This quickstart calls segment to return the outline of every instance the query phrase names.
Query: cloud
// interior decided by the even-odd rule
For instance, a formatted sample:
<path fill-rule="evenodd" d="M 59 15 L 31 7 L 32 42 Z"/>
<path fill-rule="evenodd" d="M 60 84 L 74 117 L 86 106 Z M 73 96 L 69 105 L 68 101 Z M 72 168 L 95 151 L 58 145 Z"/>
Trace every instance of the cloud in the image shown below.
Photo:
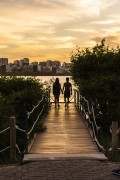
<path fill-rule="evenodd" d="M 96 24 L 105 25 L 110 24 L 119 23 L 119 21 L 114 19 L 107 19 L 105 20 L 95 21 L 90 24 Z"/>
<path fill-rule="evenodd" d="M 119 0 L 80 0 L 71 0 L 67 1 L 61 0 L 19 0 L 21 1 L 13 0 L 5 0 L 0 2 L 0 12 L 1 10 L 0 22 L 1 26 L 0 31 L 0 42 L 1 56 L 7 56 L 11 59 L 20 57 L 25 56 L 33 57 L 39 60 L 45 58 L 61 58 L 61 61 L 65 60 L 66 57 L 69 62 L 69 55 L 70 53 L 76 45 L 84 47 L 92 46 L 103 37 L 108 37 L 112 44 L 119 41 L 120 22 L 120 18 L 119 8 L 120 4 Z"/>
<path fill-rule="evenodd" d="M 118 31 L 116 35 L 110 35 L 104 36 L 100 35 L 92 37 L 91 36 L 91 41 L 98 43 L 100 43 L 102 39 L 106 38 L 105 39 L 106 45 L 110 45 L 112 47 L 120 46 L 120 31 Z"/>
<path fill-rule="evenodd" d="M 4 1 L 0 1 L 0 5 L 3 7 L 9 8 L 10 7 L 14 7 L 23 9 L 24 7 L 27 11 L 28 8 L 32 9 L 30 8 L 34 9 L 32 8 L 43 10 L 49 10 L 59 8 L 57 9 L 65 7 L 72 6 L 73 3 L 74 5 L 74 0 L 69 0 L 69 4 L 67 1 L 61 0 L 43 0 L 45 1 L 37 0 L 19 0 L 21 1 L 13 0 L 6 0 Z"/>
<path fill-rule="evenodd" d="M 0 44 L 0 49 L 8 48 L 7 47 L 7 45 L 5 44 Z"/>

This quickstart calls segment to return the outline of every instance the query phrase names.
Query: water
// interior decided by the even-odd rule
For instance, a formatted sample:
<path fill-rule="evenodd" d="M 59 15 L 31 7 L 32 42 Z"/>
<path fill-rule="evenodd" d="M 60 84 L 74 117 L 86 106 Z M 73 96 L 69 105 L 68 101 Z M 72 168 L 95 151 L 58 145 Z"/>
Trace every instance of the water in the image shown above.
<path fill-rule="evenodd" d="M 40 81 L 44 83 L 45 82 L 50 82 L 52 80 L 54 82 L 56 78 L 59 78 L 60 84 L 61 82 L 61 86 L 62 88 L 65 81 L 66 83 L 66 77 L 69 77 L 70 78 L 70 82 L 73 83 L 72 79 L 71 81 L 71 76 L 37 76 L 36 78 L 40 80 Z"/>
<path fill-rule="evenodd" d="M 57 77 L 58 79 L 59 77 L 59 81 L 61 84 L 61 88 L 63 88 L 63 85 L 66 81 L 66 77 L 69 77 L 70 78 L 69 82 L 72 83 L 73 89 L 75 87 L 74 84 L 73 79 L 72 81 L 71 76 L 37 76 L 36 79 L 38 79 L 43 83 L 45 83 L 45 81 L 47 85 L 47 81 L 49 84 L 50 82 L 51 90 L 51 102 L 54 102 L 54 97 L 52 93 L 52 87 L 53 83 Z M 61 92 L 60 97 L 60 102 L 64 102 L 64 96 Z M 71 102 L 73 102 L 73 94 L 70 99 Z"/>
<path fill-rule="evenodd" d="M 69 77 L 69 82 L 72 83 L 72 89 L 73 89 L 75 89 L 76 88 L 74 82 L 71 77 L 72 76 L 36 76 L 35 77 L 36 79 L 40 80 L 40 82 L 42 82 L 45 86 L 49 84 L 51 87 L 51 95 L 50 93 L 51 98 L 51 102 L 54 102 L 54 97 L 52 93 L 52 89 L 53 83 L 57 77 L 58 79 L 59 77 L 59 82 L 61 83 L 61 87 L 63 90 L 63 86 L 66 81 L 66 77 Z M 61 101 L 59 102 L 64 102 L 64 96 L 61 92 L 60 96 L 59 100 Z M 73 102 L 74 101 L 73 96 L 74 98 L 74 94 L 72 96 L 70 97 L 70 101 Z M 28 77 L 29 79 L 30 76 L 23 76 L 23 77 L 27 78 Z M 73 91 L 73 93 L 75 92 L 74 91 L 74 90 Z M 35 76 L 33 76 L 30 77 L 33 77 Z"/>

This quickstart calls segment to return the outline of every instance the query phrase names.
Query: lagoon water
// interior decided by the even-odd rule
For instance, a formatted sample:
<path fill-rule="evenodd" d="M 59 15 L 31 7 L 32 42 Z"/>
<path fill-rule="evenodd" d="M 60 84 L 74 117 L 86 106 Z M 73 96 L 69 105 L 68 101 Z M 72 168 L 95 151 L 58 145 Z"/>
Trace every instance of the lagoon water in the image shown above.
<path fill-rule="evenodd" d="M 39 80 L 40 80 L 40 82 L 47 84 L 49 84 L 51 87 L 51 96 L 50 94 L 51 98 L 51 102 L 54 102 L 54 97 L 52 93 L 52 87 L 53 83 L 57 77 L 58 79 L 59 77 L 59 80 L 61 84 L 61 88 L 63 88 L 64 81 L 65 83 L 66 81 L 66 77 L 69 77 L 70 81 L 69 79 L 69 82 L 72 83 L 72 89 L 75 89 L 76 89 L 74 82 L 71 77 L 72 76 L 22 76 L 26 78 L 29 77 L 27 78 L 32 77 L 33 77 Z M 60 94 L 60 100 L 59 98 L 60 102 L 64 102 L 64 95 L 62 94 Z M 74 100 L 73 101 L 74 94 L 74 90 L 73 90 L 73 94 L 70 98 L 70 101 L 73 102 Z"/>
<path fill-rule="evenodd" d="M 54 98 L 52 92 L 52 87 L 53 83 L 57 77 L 58 79 L 59 77 L 60 84 L 61 82 L 61 86 L 63 89 L 63 85 L 65 81 L 66 83 L 66 77 L 69 77 L 70 78 L 69 82 L 72 83 L 73 89 L 75 87 L 74 84 L 73 79 L 72 81 L 71 76 L 36 76 L 36 79 L 40 79 L 39 80 L 44 83 L 45 82 L 51 82 L 50 86 L 51 84 L 51 102 L 55 101 L 54 100 Z M 64 102 L 64 98 L 63 94 L 60 94 L 60 102 Z M 71 97 L 72 100 L 70 101 L 73 102 L 73 94 Z"/>
<path fill-rule="evenodd" d="M 72 82 L 71 77 L 69 76 L 36 76 L 36 78 L 40 80 L 40 81 L 44 83 L 46 81 L 48 81 L 49 83 L 50 80 L 55 81 L 56 77 L 57 79 L 58 77 L 61 84 L 62 87 L 65 81 L 66 81 L 66 77 L 69 77 L 70 79 L 71 84 Z"/>

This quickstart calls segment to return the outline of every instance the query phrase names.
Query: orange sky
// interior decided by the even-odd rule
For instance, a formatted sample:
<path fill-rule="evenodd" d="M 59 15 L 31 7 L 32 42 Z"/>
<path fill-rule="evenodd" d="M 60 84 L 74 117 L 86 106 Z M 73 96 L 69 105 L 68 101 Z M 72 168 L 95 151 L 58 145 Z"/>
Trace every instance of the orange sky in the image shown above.
<path fill-rule="evenodd" d="M 120 5 L 120 0 L 71 0 L 68 1 L 62 0 L 5 0 L 0 2 L 0 57 L 7 57 L 10 63 L 11 62 L 17 59 L 21 59 L 27 56 L 31 61 L 45 61 L 49 59 L 54 60 L 58 60 L 62 62 L 67 61 L 65 62 L 70 62 L 70 55 L 73 50 L 76 49 L 76 46 L 83 47 L 93 47 L 96 43 L 101 41 L 105 36 L 107 43 L 111 46 L 116 45 L 120 45 L 120 13 L 119 9 Z"/>

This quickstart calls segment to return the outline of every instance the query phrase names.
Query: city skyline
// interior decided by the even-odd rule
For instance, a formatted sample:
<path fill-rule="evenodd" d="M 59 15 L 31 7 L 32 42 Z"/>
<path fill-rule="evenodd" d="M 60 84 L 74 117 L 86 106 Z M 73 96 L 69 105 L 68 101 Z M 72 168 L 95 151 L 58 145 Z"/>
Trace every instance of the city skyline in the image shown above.
<path fill-rule="evenodd" d="M 0 34 L 0 57 L 4 57 L 8 58 L 10 62 L 12 62 L 17 59 L 22 59 L 22 57 L 28 57 L 32 63 L 32 61 L 47 61 L 48 59 L 52 59 L 61 61 L 61 63 L 70 61 L 70 55 L 77 45 L 82 48 L 87 47 L 93 47 L 97 43 L 98 43 L 104 38 L 106 38 L 106 43 L 111 46 L 115 46 L 120 45 L 120 25 L 120 11 L 119 13 L 120 1 L 118 0 L 69 0 L 67 3 L 63 0 L 46 0 L 42 1 L 38 0 L 23 0 L 19 1 L 15 0 L 6 0 L 4 1 L 0 1 L 0 9 L 1 13 L 0 20 L 1 27 Z"/>

